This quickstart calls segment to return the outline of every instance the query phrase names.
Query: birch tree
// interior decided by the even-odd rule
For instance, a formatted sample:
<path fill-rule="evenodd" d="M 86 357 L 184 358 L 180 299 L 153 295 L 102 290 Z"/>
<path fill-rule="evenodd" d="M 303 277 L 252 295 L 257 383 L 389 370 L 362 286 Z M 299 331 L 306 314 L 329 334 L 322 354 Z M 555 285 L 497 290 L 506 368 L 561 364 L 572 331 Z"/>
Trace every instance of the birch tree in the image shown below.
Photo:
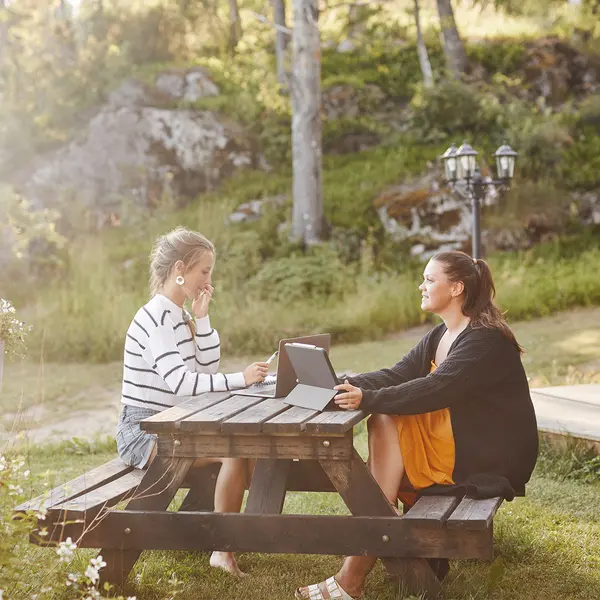
<path fill-rule="evenodd" d="M 230 53 L 234 52 L 241 38 L 243 33 L 237 0 L 228 0 L 229 6 L 229 33 L 228 48 Z"/>
<path fill-rule="evenodd" d="M 458 32 L 454 16 L 451 0 L 437 0 L 437 5 L 443 39 L 443 49 L 448 69 L 456 74 L 466 73 L 467 68 L 467 58 L 463 43 Z"/>
<path fill-rule="evenodd" d="M 417 50 L 420 67 L 425 87 L 429 89 L 434 86 L 434 80 L 433 73 L 426 45 L 422 33 L 420 19 L 419 0 L 414 0 L 414 12 L 417 36 Z"/>
<path fill-rule="evenodd" d="M 274 22 L 276 27 L 275 48 L 277 75 L 277 79 L 282 89 L 287 88 L 288 80 L 288 75 L 286 71 L 286 63 L 285 58 L 290 36 L 287 34 L 285 0 L 272 0 L 274 16 Z"/>
<path fill-rule="evenodd" d="M 293 57 L 292 90 L 292 144 L 293 166 L 293 195 L 292 238 L 309 246 L 320 241 L 323 231 L 322 172 L 322 129 L 320 113 L 321 94 L 320 89 L 320 38 L 318 26 L 318 0 L 294 0 Z"/>

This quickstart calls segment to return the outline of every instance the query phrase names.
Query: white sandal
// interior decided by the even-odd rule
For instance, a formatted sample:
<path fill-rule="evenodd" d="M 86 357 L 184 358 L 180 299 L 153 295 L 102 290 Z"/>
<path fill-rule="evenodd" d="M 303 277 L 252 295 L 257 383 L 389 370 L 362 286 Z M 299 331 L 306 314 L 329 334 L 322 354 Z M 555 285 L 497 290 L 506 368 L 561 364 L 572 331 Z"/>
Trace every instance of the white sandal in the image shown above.
<path fill-rule="evenodd" d="M 317 584 L 308 585 L 309 598 L 305 598 L 301 593 L 299 588 L 296 590 L 295 595 L 296 600 L 359 600 L 351 596 L 340 586 L 336 579 L 333 576 L 325 581 Z"/>

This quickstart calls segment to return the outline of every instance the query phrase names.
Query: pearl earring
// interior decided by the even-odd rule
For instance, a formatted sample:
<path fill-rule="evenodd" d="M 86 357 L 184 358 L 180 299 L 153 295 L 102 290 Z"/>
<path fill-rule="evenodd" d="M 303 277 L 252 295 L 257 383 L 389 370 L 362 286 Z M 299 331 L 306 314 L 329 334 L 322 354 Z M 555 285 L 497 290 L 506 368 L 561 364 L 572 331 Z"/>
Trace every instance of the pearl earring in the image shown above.
<path fill-rule="evenodd" d="M 183 285 L 185 281 L 182 275 L 178 275 L 176 278 L 176 284 L 181 286 Z"/>

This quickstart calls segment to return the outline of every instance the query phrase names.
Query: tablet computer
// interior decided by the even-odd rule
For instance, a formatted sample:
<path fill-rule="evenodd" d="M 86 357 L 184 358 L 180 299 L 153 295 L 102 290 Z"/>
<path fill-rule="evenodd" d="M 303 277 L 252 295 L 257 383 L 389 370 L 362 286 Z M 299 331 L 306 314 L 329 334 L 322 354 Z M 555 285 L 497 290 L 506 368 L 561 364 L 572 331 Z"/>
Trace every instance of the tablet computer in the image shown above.
<path fill-rule="evenodd" d="M 297 377 L 298 384 L 284 401 L 288 404 L 321 411 L 327 407 L 338 391 L 333 389 L 338 384 L 338 380 L 327 353 L 325 349 L 310 344 L 300 343 L 286 343 L 285 347 L 291 363 Z"/>

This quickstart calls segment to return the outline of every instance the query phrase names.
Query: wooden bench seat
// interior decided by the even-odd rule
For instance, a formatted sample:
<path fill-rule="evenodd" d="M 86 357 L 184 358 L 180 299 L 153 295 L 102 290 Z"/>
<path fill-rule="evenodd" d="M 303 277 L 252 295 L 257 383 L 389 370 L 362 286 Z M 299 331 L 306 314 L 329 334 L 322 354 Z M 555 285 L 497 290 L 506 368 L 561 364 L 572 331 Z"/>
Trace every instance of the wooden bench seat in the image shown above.
<path fill-rule="evenodd" d="M 435 558 L 493 559 L 493 518 L 502 502 L 501 498 L 478 500 L 445 496 L 423 496 L 404 516 L 391 518 L 375 517 L 354 518 L 361 529 L 360 521 L 364 520 L 365 531 L 374 530 L 391 531 L 381 538 L 394 538 L 396 529 L 402 539 L 406 536 L 428 539 L 425 544 L 417 544 L 419 556 Z M 134 496 L 144 472 L 124 465 L 119 459 L 115 459 L 15 508 L 15 513 L 44 508 L 47 512 L 47 518 L 39 524 L 51 531 L 49 537 L 42 539 L 34 533 L 30 541 L 44 545 L 59 543 L 71 533 L 80 533 L 96 520 L 98 513 Z M 212 511 L 212 499 L 218 464 L 202 469 L 197 469 L 185 482 L 183 487 L 195 486 L 196 494 L 191 490 L 180 507 L 180 511 Z M 292 461 L 287 489 L 301 491 L 335 491 L 316 461 Z M 245 519 L 256 517 L 250 514 L 225 516 L 225 520 L 232 519 L 232 527 L 241 532 L 253 530 L 255 526 L 251 521 L 246 525 Z M 308 541 L 303 544 L 298 536 L 296 543 L 310 553 L 339 550 L 336 545 L 321 544 L 321 550 Z M 195 545 L 197 550 L 210 549 L 223 540 L 206 540 Z M 335 528 L 337 521 L 348 517 L 320 517 L 321 527 L 328 527 L 326 521 L 331 520 L 331 527 Z M 303 527 L 294 514 L 287 525 L 300 533 Z M 163 511 L 156 511 L 157 524 L 170 517 Z M 366 543 L 365 550 L 377 548 L 371 543 Z M 95 539 L 102 542 L 101 529 Z M 81 547 L 94 547 L 85 542 Z M 69 525 L 80 524 L 74 529 Z"/>

